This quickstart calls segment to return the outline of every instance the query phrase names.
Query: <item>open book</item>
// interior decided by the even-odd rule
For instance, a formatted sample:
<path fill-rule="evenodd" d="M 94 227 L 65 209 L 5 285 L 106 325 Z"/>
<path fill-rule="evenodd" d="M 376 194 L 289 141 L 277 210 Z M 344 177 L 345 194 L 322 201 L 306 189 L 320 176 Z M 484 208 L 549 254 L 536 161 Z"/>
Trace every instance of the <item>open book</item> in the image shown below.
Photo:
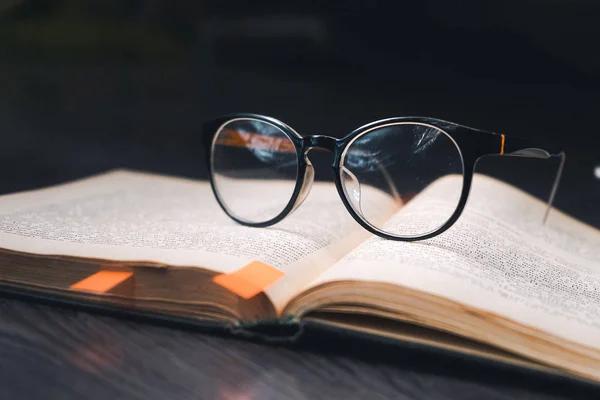
<path fill-rule="evenodd" d="M 267 228 L 248 228 L 233 222 L 218 206 L 207 182 L 124 171 L 116 171 L 51 188 L 0 197 L 0 283 L 3 288 L 14 288 L 52 296 L 240 327 L 264 321 L 292 324 L 315 323 L 429 345 L 528 366 L 555 370 L 600 381 L 600 232 L 557 211 L 551 212 L 546 225 L 542 223 L 546 204 L 509 185 L 483 175 L 477 175 L 465 213 L 450 230 L 432 239 L 416 242 L 397 242 L 373 237 L 350 217 L 331 182 L 316 182 L 306 202 L 284 221 Z M 227 276 L 256 261 L 280 272 L 278 280 L 246 299 L 218 283 L 217 276 Z M 444 193 L 454 176 L 439 179 L 401 209 L 382 208 L 382 217 L 393 225 L 417 210 L 433 213 L 444 206 Z M 104 270 L 124 274 L 122 280 L 99 293 L 79 284 Z M 277 182 L 270 188 L 276 196 Z"/>

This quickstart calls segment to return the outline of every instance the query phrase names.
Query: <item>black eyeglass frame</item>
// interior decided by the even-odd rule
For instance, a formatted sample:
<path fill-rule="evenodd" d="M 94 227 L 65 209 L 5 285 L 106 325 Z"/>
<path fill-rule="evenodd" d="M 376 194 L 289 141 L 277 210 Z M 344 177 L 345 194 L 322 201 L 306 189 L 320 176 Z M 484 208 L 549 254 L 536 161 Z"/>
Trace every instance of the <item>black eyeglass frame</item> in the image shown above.
<path fill-rule="evenodd" d="M 300 206 L 308 194 L 314 173 L 306 154 L 313 148 L 325 149 L 333 153 L 334 158 L 332 166 L 335 186 L 344 205 L 353 218 L 364 228 L 376 235 L 386 239 L 400 241 L 415 241 L 427 239 L 439 235 L 451 227 L 461 215 L 467 202 L 477 161 L 484 156 L 514 156 L 547 159 L 553 157 L 561 157 L 561 163 L 550 196 L 549 205 L 551 205 L 557 188 L 565 158 L 564 152 L 555 145 L 541 144 L 525 138 L 509 136 L 493 132 L 481 130 L 434 118 L 414 116 L 388 118 L 369 123 L 358 128 L 342 138 L 320 135 L 301 135 L 288 125 L 274 118 L 262 115 L 249 113 L 237 113 L 223 116 L 205 123 L 202 128 L 202 137 L 205 150 L 205 156 L 211 187 L 217 201 L 230 218 L 243 225 L 253 227 L 266 227 L 278 223 Z M 441 131 L 454 140 L 461 155 L 463 165 L 463 183 L 461 195 L 456 210 L 445 223 L 435 230 L 425 234 L 412 236 L 394 236 L 379 229 L 367 222 L 355 211 L 347 197 L 341 180 L 340 165 L 344 152 L 355 138 L 371 130 L 388 125 L 400 123 L 414 123 L 432 127 Z M 275 217 L 267 221 L 255 223 L 242 220 L 229 211 L 220 197 L 213 178 L 212 159 L 212 149 L 216 138 L 222 127 L 231 121 L 240 120 L 254 120 L 270 124 L 282 131 L 293 143 L 296 153 L 298 165 L 295 187 L 291 197 L 284 209 Z"/>

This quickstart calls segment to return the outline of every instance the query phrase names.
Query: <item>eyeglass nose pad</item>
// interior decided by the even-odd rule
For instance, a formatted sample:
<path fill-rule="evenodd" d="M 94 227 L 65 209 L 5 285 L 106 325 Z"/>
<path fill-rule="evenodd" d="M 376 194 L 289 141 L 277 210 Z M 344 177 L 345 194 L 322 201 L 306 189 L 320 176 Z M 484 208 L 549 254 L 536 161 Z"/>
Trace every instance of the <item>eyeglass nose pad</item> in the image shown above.
<path fill-rule="evenodd" d="M 304 201 L 308 195 L 312 186 L 314 179 L 314 169 L 310 161 L 307 157 L 306 160 L 307 166 L 304 175 L 303 184 L 301 188 L 296 201 L 292 209 L 292 212 L 298 208 Z"/>
<path fill-rule="evenodd" d="M 345 167 L 341 167 L 342 177 L 344 190 L 347 198 L 350 202 L 354 210 L 359 214 L 364 217 L 361 206 L 361 190 L 360 183 L 354 174 L 349 170 Z"/>

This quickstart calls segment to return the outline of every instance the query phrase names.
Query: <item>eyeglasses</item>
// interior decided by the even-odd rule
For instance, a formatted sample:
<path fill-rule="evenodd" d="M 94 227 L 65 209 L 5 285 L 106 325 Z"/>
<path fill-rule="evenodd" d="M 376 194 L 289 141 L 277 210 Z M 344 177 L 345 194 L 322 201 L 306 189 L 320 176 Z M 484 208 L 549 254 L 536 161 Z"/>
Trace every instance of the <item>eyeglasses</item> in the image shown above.
<path fill-rule="evenodd" d="M 308 194 L 314 179 L 314 170 L 307 154 L 313 150 L 326 150 L 333 153 L 333 173 L 335 185 L 344 205 L 357 222 L 375 235 L 392 240 L 412 241 L 430 238 L 443 232 L 452 226 L 463 212 L 469 193 L 477 160 L 486 155 L 516 156 L 546 159 L 559 156 L 561 161 L 548 204 L 550 208 L 557 189 L 565 158 L 564 151 L 539 145 L 528 140 L 480 130 L 441 120 L 423 117 L 400 117 L 381 120 L 360 127 L 341 139 L 321 135 L 303 136 L 284 123 L 269 117 L 252 114 L 233 114 L 208 122 L 202 128 L 212 189 L 222 209 L 234 220 L 246 226 L 263 227 L 275 224 L 299 207 Z M 402 218 L 392 223 L 382 218 L 389 210 L 402 208 Z M 429 201 L 412 202 L 418 196 Z"/>

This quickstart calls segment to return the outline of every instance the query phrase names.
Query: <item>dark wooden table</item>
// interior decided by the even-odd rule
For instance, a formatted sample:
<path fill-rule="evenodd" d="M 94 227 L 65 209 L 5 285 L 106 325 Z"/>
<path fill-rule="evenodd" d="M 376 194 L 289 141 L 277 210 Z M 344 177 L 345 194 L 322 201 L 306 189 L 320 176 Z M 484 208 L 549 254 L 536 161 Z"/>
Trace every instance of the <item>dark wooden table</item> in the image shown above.
<path fill-rule="evenodd" d="M 11 299 L 0 299 L 0 399 L 230 399 L 332 398 L 405 399 L 543 399 L 600 398 L 600 390 L 582 382 L 542 376 L 416 350 L 401 351 L 356 341 L 317 337 L 294 349 L 280 345 L 269 345 L 188 330 L 175 329 L 124 320 Z"/>

